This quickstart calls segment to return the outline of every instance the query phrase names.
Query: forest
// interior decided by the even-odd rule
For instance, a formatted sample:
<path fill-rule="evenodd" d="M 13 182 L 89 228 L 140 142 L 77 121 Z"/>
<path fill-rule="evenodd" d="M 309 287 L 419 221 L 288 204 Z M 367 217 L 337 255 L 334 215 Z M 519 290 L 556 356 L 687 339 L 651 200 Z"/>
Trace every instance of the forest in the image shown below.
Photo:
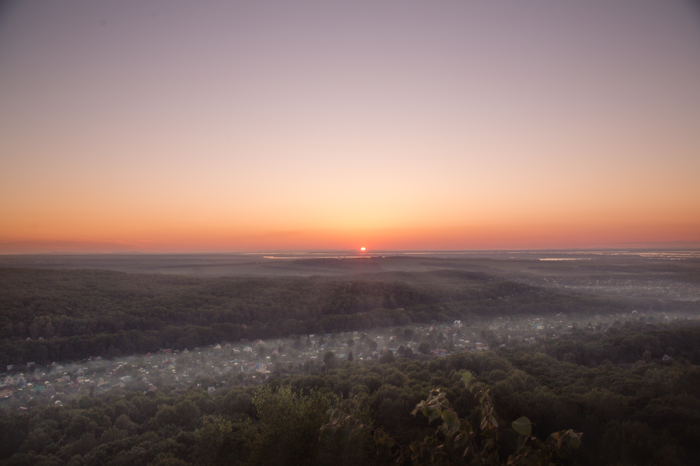
<path fill-rule="evenodd" d="M 695 302 L 636 298 L 626 298 L 573 294 L 515 282 L 483 273 L 449 270 L 413 273 L 399 272 L 336 277 L 321 276 L 301 277 L 190 277 L 91 270 L 49 270 L 0 268 L 0 366 L 82 359 L 93 356 L 111 357 L 127 354 L 154 352 L 162 348 L 183 349 L 229 341 L 264 339 L 309 334 L 335 333 L 435 321 L 444 322 L 471 316 L 552 315 L 559 313 L 598 314 L 645 309 L 660 311 L 690 311 L 695 309 Z"/>
<path fill-rule="evenodd" d="M 20 401 L 0 405 L 0 465 L 242 465 L 523 464 L 662 464 L 675 465 L 696 464 L 700 447 L 700 329 L 697 302 L 654 297 L 589 294 L 530 284 L 499 274 L 462 270 L 392 271 L 287 277 L 189 276 L 110 271 L 0 268 L 0 368 L 10 380 L 42 381 L 65 363 L 62 380 L 77 387 L 71 396 L 30 396 L 45 382 L 27 383 Z M 270 371 L 245 372 L 244 367 L 278 359 L 277 352 L 298 355 L 287 363 L 269 364 Z M 104 377 L 127 382 L 96 389 L 95 381 L 102 376 L 89 364 L 103 360 Z M 246 345 L 254 346 L 255 356 L 239 356 Z M 190 372 L 188 383 L 173 382 Z M 170 379 L 158 375 L 173 369 Z"/>
<path fill-rule="evenodd" d="M 6 465 L 90 465 L 345 464 L 416 464 L 476 464 L 475 454 L 462 455 L 457 442 L 441 430 L 440 419 L 431 421 L 414 409 L 438 393 L 464 426 L 473 426 L 473 436 L 485 446 L 491 438 L 490 456 L 482 456 L 483 464 L 505 464 L 523 441 L 512 423 L 524 416 L 531 422 L 532 436 L 543 441 L 553 432 L 576 434 L 581 444 L 541 463 L 512 462 L 518 464 L 694 464 L 700 453 L 700 367 L 700 327 L 685 323 L 648 330 L 645 325 L 627 325 L 614 331 L 593 335 L 577 330 L 567 340 L 539 342 L 516 350 L 503 348 L 481 353 L 458 353 L 443 357 L 386 354 L 376 362 L 338 360 L 330 351 L 325 357 L 328 367 L 300 366 L 284 373 L 278 370 L 262 385 L 240 385 L 212 394 L 197 386 L 185 391 L 116 391 L 104 396 L 83 396 L 60 406 L 39 403 L 25 411 L 0 414 L 0 460 Z M 463 382 L 467 370 L 489 395 L 494 426 L 482 423 L 483 401 Z M 423 444 L 427 453 L 437 438 L 440 456 L 400 457 L 412 445 Z M 332 423 L 340 418 L 354 422 L 355 433 Z M 672 358 L 649 357 L 660 347 L 675 354 Z M 590 363 L 602 351 L 608 358 L 600 364 Z M 242 374 L 230 374 L 231 378 L 243 380 Z"/>

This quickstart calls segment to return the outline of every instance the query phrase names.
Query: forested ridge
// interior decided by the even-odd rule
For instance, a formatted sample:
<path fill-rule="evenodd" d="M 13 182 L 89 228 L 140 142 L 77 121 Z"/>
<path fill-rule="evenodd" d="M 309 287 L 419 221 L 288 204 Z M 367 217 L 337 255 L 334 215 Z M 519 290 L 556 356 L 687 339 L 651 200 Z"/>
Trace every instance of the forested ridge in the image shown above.
<path fill-rule="evenodd" d="M 88 270 L 49 270 L 0 268 L 0 365 L 56 361 L 147 352 L 165 348 L 181 349 L 240 339 L 271 338 L 303 334 L 328 333 L 455 319 L 470 315 L 490 315 L 624 312 L 638 307 L 642 309 L 652 306 L 657 310 L 692 308 L 692 303 L 603 298 L 564 294 L 504 280 L 481 273 L 447 270 L 419 273 L 381 273 L 338 278 L 317 276 L 308 278 L 249 278 L 233 277 L 201 278 Z"/>
<path fill-rule="evenodd" d="M 58 407 L 38 402 L 28 412 L 0 414 L 0 460 L 6 465 L 76 465 L 301 464 L 317 465 L 394 464 L 401 447 L 433 435 L 442 438 L 445 464 L 467 464 L 473 457 L 462 458 L 455 444 L 435 430 L 438 424 L 411 412 L 438 388 L 457 415 L 472 424 L 478 437 L 484 432 L 479 398 L 461 381 L 467 370 L 487 388 L 493 401 L 497 460 L 503 463 L 518 447 L 519 437 L 510 423 L 525 415 L 532 421 L 533 434 L 543 440 L 552 432 L 568 429 L 583 433 L 581 447 L 571 452 L 565 463 L 589 465 L 608 464 L 695 464 L 700 454 L 700 370 L 699 366 L 700 327 L 672 325 L 651 329 L 640 323 L 598 334 L 576 331 L 565 340 L 540 342 L 515 349 L 500 349 L 484 353 L 461 353 L 439 358 L 420 356 L 383 358 L 380 362 L 337 361 L 336 367 L 323 372 L 318 365 L 298 367 L 288 376 L 278 372 L 264 385 L 230 388 L 209 395 L 204 389 L 192 388 L 182 395 L 164 387 L 156 392 L 116 392 L 100 397 L 83 396 Z M 334 411 L 347 413 L 391 439 L 389 443 L 365 430 L 351 435 L 322 435 L 324 425 L 332 425 Z M 573 347 L 581 357 L 598 354 L 601 348 L 616 348 L 601 365 L 589 365 L 566 361 Z M 664 361 L 644 355 L 660 345 L 675 356 Z M 417 458 L 415 464 L 431 464 L 424 458 Z M 230 374 L 231 379 L 242 378 L 242 374 Z"/>
<path fill-rule="evenodd" d="M 200 278 L 84 270 L 0 269 L 0 364 L 65 362 L 97 355 L 109 357 L 169 348 L 182 349 L 241 339 L 270 338 L 390 327 L 398 345 L 411 332 L 402 325 L 502 316 L 497 325 L 512 326 L 513 316 L 565 314 L 591 315 L 630 312 L 631 319 L 599 330 L 590 325 L 559 332 L 561 338 L 513 341 L 501 348 L 502 338 L 485 329 L 479 335 L 496 350 L 481 353 L 465 351 L 438 358 L 429 354 L 445 337 L 436 330 L 424 334 L 426 352 L 379 349 L 382 357 L 353 362 L 328 350 L 322 360 L 277 366 L 264 383 L 244 372 L 226 372 L 191 381 L 189 388 L 162 383 L 153 391 L 138 378 L 144 369 L 133 357 L 119 367 L 119 374 L 137 377 L 124 388 L 63 398 L 62 407 L 47 397 L 33 397 L 21 411 L 0 413 L 0 463 L 11 465 L 131 465 L 397 464 L 478 464 L 526 464 L 524 445 L 543 446 L 531 458 L 548 458 L 555 464 L 695 464 L 700 454 L 700 329 L 693 321 L 647 318 L 631 311 L 696 310 L 696 303 L 635 299 L 615 299 L 563 293 L 517 283 L 481 273 L 453 271 L 366 274 L 347 277 L 271 278 Z M 549 434 L 568 432 L 579 448 L 560 450 Z M 440 402 L 443 411 L 432 424 L 419 407 Z M 533 436 L 524 441 L 522 422 L 517 432 L 510 423 L 528 417 Z M 475 442 L 463 457 L 465 437 L 456 436 L 458 426 Z M 478 392 L 464 384 L 467 370 L 482 387 Z M 364 335 L 352 348 L 358 352 L 371 343 Z M 199 358 L 174 352 L 172 358 Z M 484 417 L 484 392 L 490 412 Z"/>

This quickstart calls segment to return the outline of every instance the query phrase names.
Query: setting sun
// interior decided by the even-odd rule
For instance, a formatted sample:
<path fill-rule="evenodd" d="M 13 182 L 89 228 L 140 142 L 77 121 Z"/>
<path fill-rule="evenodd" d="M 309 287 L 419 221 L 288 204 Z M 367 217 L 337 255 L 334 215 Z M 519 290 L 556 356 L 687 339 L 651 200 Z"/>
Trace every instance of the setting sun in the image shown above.
<path fill-rule="evenodd" d="M 364 251 L 367 249 L 364 247 L 359 248 L 362 250 L 360 251 Z"/>
<path fill-rule="evenodd" d="M 641 0 L 571 2 L 553 7 L 546 2 L 449 2 L 437 8 L 426 2 L 277 2 L 213 1 L 204 9 L 196 2 L 102 3 L 56 0 L 52 2 L 0 2 L 0 247 L 0 254 L 35 253 L 353 251 L 359 239 L 370 239 L 375 252 L 386 251 L 700 246 L 700 142 L 696 125 L 700 118 L 700 30 L 693 2 Z"/>

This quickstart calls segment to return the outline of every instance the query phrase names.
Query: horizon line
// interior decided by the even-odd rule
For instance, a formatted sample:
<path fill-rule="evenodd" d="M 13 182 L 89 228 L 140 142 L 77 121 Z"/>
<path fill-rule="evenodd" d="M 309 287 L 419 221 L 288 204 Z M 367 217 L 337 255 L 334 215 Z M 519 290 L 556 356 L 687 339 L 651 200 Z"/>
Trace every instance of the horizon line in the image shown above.
<path fill-rule="evenodd" d="M 700 243 L 683 241 L 675 247 L 672 242 L 668 243 L 664 242 L 656 246 L 651 245 L 643 246 L 597 247 L 581 248 L 505 248 L 483 249 L 403 249 L 399 250 L 383 249 L 361 251 L 356 249 L 301 250 L 281 250 L 273 251 L 269 250 L 249 251 L 177 251 L 170 252 L 136 251 L 91 252 L 65 251 L 0 253 L 0 257 L 5 256 L 23 256 L 62 255 L 85 256 L 112 255 L 141 255 L 146 256 L 169 255 L 255 255 L 278 254 L 323 254 L 336 253 L 345 254 L 350 253 L 368 256 L 381 253 L 400 254 L 429 254 L 434 253 L 438 254 L 457 253 L 526 253 L 549 252 L 585 252 L 608 251 L 676 251 L 680 248 L 695 251 L 700 251 Z M 622 243 L 626 244 L 641 244 L 639 243 Z"/>

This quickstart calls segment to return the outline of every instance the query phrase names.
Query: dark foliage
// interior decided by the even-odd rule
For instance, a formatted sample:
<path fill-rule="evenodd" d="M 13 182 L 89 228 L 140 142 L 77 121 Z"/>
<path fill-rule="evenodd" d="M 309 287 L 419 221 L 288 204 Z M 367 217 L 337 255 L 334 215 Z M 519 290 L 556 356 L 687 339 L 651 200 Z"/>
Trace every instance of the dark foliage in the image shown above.
<path fill-rule="evenodd" d="M 87 270 L 0 269 L 0 365 L 82 359 L 91 356 L 110 357 L 127 354 L 151 352 L 163 348 L 181 349 L 243 339 L 286 337 L 292 334 L 332 333 L 455 319 L 471 315 L 494 315 L 622 312 L 651 306 L 651 301 L 598 298 L 561 294 L 476 273 L 447 270 L 424 273 L 386 273 L 343 278 L 316 277 L 302 278 L 200 278 Z M 688 303 L 653 301 L 654 309 L 686 309 L 693 305 Z"/>
<path fill-rule="evenodd" d="M 532 434 L 544 440 L 550 433 L 570 428 L 584 433 L 582 445 L 573 455 L 575 464 L 695 464 L 700 452 L 697 439 L 700 434 L 700 369 L 684 359 L 700 347 L 700 327 L 681 327 L 650 330 L 632 327 L 598 335 L 574 334 L 567 341 L 543 342 L 521 348 L 480 353 L 463 353 L 421 361 L 399 357 L 383 363 L 335 361 L 335 368 L 324 372 L 276 377 L 260 387 L 236 387 L 210 395 L 200 388 L 181 394 L 128 392 L 99 398 L 82 397 L 61 407 L 38 406 L 24 413 L 0 413 L 0 461 L 4 464 L 158 465 L 213 464 L 394 464 L 397 449 L 383 447 L 370 435 L 325 438 L 319 434 L 329 407 L 353 408 L 354 417 L 390 436 L 397 444 L 408 445 L 435 431 L 426 417 L 410 413 L 438 388 L 457 416 L 478 427 L 482 409 L 474 394 L 461 381 L 466 370 L 487 385 L 493 401 L 501 462 L 517 449 L 518 436 L 509 425 L 524 415 L 532 421 Z M 657 341 L 673 350 L 677 357 L 664 361 L 653 356 L 648 362 L 641 358 L 648 349 L 653 353 Z M 612 348 L 606 361 L 597 365 L 595 358 L 601 348 Z M 565 361 L 572 344 L 582 358 L 577 362 Z"/>

